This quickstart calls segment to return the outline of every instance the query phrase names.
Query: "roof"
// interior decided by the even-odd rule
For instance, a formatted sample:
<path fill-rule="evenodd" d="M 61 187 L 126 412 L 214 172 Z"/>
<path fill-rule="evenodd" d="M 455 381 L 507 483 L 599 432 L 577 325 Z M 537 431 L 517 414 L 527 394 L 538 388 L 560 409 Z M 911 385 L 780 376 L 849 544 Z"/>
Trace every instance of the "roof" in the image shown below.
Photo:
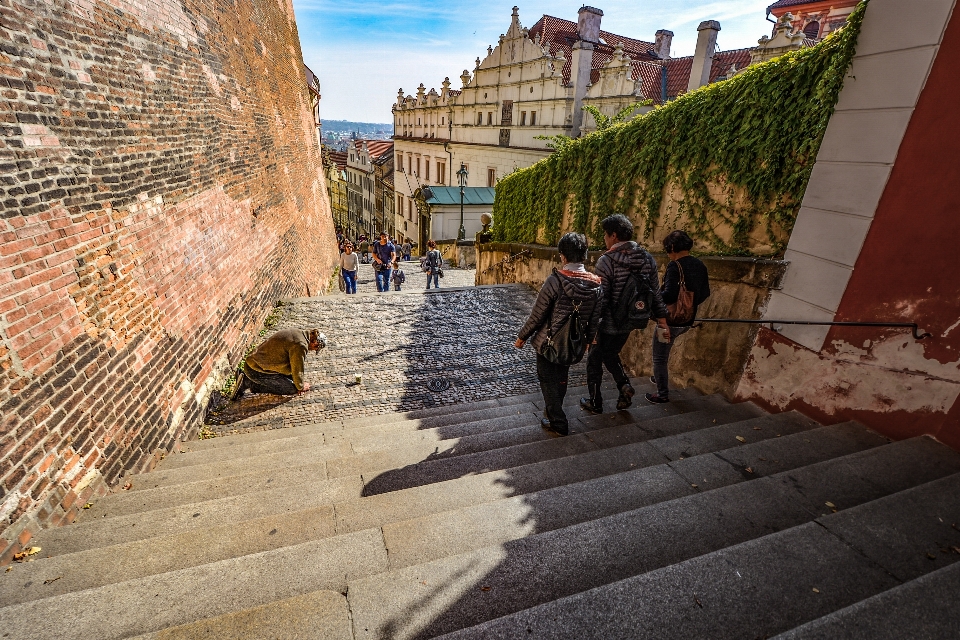
<path fill-rule="evenodd" d="M 530 30 L 527 36 L 536 41 L 537 36 L 541 37 L 540 45 L 546 47 L 549 43 L 549 50 L 552 55 L 557 55 L 559 51 L 563 51 L 566 61 L 562 71 L 563 82 L 567 85 L 570 81 L 573 45 L 579 40 L 577 23 L 544 14 Z M 601 42 L 595 46 L 592 61 L 591 83 L 598 82 L 600 75 L 600 69 L 612 59 L 617 44 L 622 45 L 624 52 L 635 61 L 646 60 L 660 60 L 654 52 L 655 44 L 630 38 L 600 30 Z"/>
<path fill-rule="evenodd" d="M 794 6 L 819 3 L 824 0 L 779 0 L 766 8 L 768 14 L 778 9 L 783 9 Z"/>
<path fill-rule="evenodd" d="M 710 76 L 710 83 L 717 82 L 720 78 L 727 77 L 732 66 L 736 65 L 737 70 L 749 66 L 751 59 L 750 49 L 736 49 L 738 50 L 721 51 L 714 55 Z M 674 58 L 667 61 L 668 74 L 667 89 L 667 98 L 673 98 L 687 91 L 693 60 L 693 56 Z"/>
<path fill-rule="evenodd" d="M 319 95 L 319 81 L 315 73 L 305 64 L 303 66 L 308 87 L 311 91 Z"/>
<path fill-rule="evenodd" d="M 427 203 L 433 205 L 460 205 L 460 187 L 431 186 L 424 188 L 424 195 Z M 495 187 L 464 187 L 464 205 L 492 205 L 494 201 Z"/>
<path fill-rule="evenodd" d="M 329 154 L 330 160 L 337 166 L 339 170 L 345 170 L 347 165 L 347 153 L 338 151 L 330 151 Z"/>
<path fill-rule="evenodd" d="M 374 160 L 385 154 L 393 152 L 393 141 L 389 140 L 366 140 L 361 139 L 352 141 L 357 149 L 362 149 L 363 144 L 366 143 L 371 159 Z"/>

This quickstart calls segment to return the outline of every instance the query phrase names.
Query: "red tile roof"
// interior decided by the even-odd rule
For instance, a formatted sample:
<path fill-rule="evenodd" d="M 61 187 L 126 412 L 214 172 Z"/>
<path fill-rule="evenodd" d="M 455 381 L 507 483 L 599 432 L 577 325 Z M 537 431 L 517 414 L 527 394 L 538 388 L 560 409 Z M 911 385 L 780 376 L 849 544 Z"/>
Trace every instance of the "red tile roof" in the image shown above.
<path fill-rule="evenodd" d="M 537 36 L 541 36 L 541 46 L 550 45 L 550 54 L 555 55 L 562 50 L 567 61 L 562 70 L 563 84 L 569 84 L 571 71 L 573 46 L 579 38 L 576 23 L 549 15 L 544 15 L 529 31 L 529 38 L 536 40 Z M 603 31 L 599 31 L 602 42 L 595 46 L 592 62 L 591 82 L 599 81 L 599 70 L 612 59 L 616 44 L 622 44 L 625 53 L 635 61 L 660 59 L 653 53 L 654 44 Z"/>
<path fill-rule="evenodd" d="M 364 143 L 366 143 L 372 161 L 387 153 L 392 153 L 394 144 L 393 141 L 387 140 L 359 140 L 355 140 L 354 143 L 357 149 L 361 149 Z"/>
<path fill-rule="evenodd" d="M 347 152 L 334 151 L 330 151 L 329 154 L 330 160 L 337 166 L 340 171 L 345 170 L 347 165 Z"/>
<path fill-rule="evenodd" d="M 732 66 L 736 65 L 736 69 L 742 69 L 749 65 L 751 59 L 750 48 L 717 52 L 713 59 L 710 76 L 710 83 L 716 82 L 719 78 L 727 76 Z M 687 90 L 693 62 L 693 56 L 670 59 L 667 64 L 668 71 L 667 94 L 668 98 L 674 98 Z"/>
<path fill-rule="evenodd" d="M 767 7 L 767 12 L 770 13 L 776 10 L 800 5 L 813 4 L 821 2 L 824 0 L 778 0 L 778 1 Z"/>

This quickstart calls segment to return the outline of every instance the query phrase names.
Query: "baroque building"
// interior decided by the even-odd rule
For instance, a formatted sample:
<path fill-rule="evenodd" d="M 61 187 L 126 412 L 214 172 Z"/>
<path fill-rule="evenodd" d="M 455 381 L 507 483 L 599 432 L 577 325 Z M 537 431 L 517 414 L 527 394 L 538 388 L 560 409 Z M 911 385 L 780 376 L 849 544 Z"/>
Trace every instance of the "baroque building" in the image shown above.
<path fill-rule="evenodd" d="M 847 19 L 859 3 L 859 0 L 779 0 L 768 7 L 767 13 L 782 21 L 785 15 L 790 15 L 790 20 L 794 31 L 803 33 L 806 39 L 817 41 L 846 24 Z"/>
<path fill-rule="evenodd" d="M 376 162 L 386 155 L 393 156 L 393 141 L 367 140 L 354 140 L 347 150 L 347 210 L 348 228 L 356 230 L 356 236 L 362 233 L 370 236 L 381 231 L 382 217 L 376 213 Z"/>
<path fill-rule="evenodd" d="M 328 195 L 331 207 L 331 212 L 337 228 L 350 230 L 348 223 L 347 190 L 347 152 L 335 151 L 324 145 L 323 152 L 324 172 Z"/>
<path fill-rule="evenodd" d="M 750 64 L 750 49 L 715 52 L 719 24 L 714 21 L 702 23 L 695 56 L 671 59 L 672 32 L 660 29 L 649 42 L 614 34 L 601 29 L 602 10 L 584 5 L 579 11 L 577 23 L 544 14 L 529 30 L 521 25 L 518 8 L 514 6 L 508 30 L 475 61 L 473 71 L 464 69 L 457 89 L 446 77 L 439 91 L 420 85 L 415 95 L 405 95 L 402 88 L 393 107 L 394 125 L 397 219 L 423 246 L 430 232 L 430 208 L 421 190 L 430 186 L 459 186 L 456 173 L 462 167 L 468 172 L 467 187 L 495 187 L 497 180 L 519 168 L 529 166 L 553 153 L 544 137 L 560 135 L 576 137 L 596 129 L 596 122 L 582 107 L 590 104 L 609 116 L 630 105 L 640 103 L 662 103 L 686 91 L 727 77 Z M 652 108 L 644 105 L 634 112 L 641 113 Z"/>

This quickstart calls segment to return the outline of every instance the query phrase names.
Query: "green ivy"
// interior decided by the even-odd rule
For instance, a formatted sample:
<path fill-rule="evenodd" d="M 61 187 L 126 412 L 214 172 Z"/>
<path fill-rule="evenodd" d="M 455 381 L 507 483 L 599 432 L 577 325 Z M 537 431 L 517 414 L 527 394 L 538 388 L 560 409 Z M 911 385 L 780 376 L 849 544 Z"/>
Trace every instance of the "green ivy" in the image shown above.
<path fill-rule="evenodd" d="M 850 16 L 847 25 L 814 47 L 798 50 L 750 68 L 728 80 L 708 85 L 622 124 L 615 124 L 567 144 L 539 163 L 511 174 L 498 183 L 493 211 L 495 241 L 534 243 L 541 239 L 551 244 L 559 239 L 565 205 L 571 197 L 573 229 L 599 238 L 599 220 L 611 214 L 637 210 L 642 222 L 644 238 L 649 239 L 658 220 L 666 186 L 673 183 L 680 191 L 679 208 L 689 219 L 688 231 L 713 253 L 724 255 L 750 255 L 749 234 L 764 227 L 775 255 L 781 255 L 795 221 L 826 127 L 835 106 L 853 55 L 868 0 L 863 0 Z M 733 236 L 725 242 L 713 229 L 721 221 L 733 227 Z M 731 206 L 733 194 L 742 194 L 739 205 Z M 710 193 L 708 184 L 720 189 L 719 198 Z"/>

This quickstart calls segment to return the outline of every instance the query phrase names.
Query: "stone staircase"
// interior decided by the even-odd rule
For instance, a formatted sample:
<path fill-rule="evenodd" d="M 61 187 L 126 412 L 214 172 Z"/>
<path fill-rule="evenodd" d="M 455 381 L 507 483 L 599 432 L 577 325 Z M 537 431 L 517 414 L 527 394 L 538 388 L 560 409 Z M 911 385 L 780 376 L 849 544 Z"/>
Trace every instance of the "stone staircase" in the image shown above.
<path fill-rule="evenodd" d="M 130 486 L 91 505 L 77 524 L 41 532 L 34 544 L 43 548 L 35 561 L 13 565 L 0 579 L 0 637 L 21 639 L 198 638 L 540 638 L 871 638 L 955 638 L 960 621 L 960 454 L 924 437 L 893 443 L 853 422 L 824 427 L 797 413 L 769 415 L 752 404 L 731 404 L 720 397 L 679 390 L 671 403 L 588 417 L 574 406 L 583 389 L 570 389 L 571 436 L 556 439 L 538 427 L 541 399 L 536 393 L 372 417 L 361 417 L 185 443 L 184 452 L 165 458 L 154 472 L 130 478 Z"/>

